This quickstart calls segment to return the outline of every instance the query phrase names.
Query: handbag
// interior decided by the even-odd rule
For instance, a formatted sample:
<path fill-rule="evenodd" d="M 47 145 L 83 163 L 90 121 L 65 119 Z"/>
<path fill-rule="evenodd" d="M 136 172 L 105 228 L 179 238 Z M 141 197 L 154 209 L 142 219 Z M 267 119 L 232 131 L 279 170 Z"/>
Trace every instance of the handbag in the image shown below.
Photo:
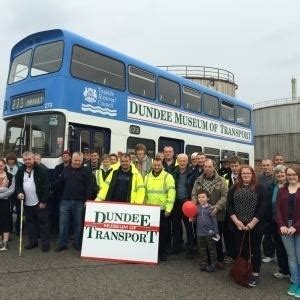
<path fill-rule="evenodd" d="M 252 274 L 251 255 L 251 253 L 250 230 L 249 233 L 249 259 L 247 260 L 241 255 L 244 242 L 247 231 L 245 231 L 243 236 L 242 241 L 240 248 L 239 254 L 236 259 L 229 273 L 230 278 L 238 284 L 245 287 L 249 287 L 249 281 Z"/>

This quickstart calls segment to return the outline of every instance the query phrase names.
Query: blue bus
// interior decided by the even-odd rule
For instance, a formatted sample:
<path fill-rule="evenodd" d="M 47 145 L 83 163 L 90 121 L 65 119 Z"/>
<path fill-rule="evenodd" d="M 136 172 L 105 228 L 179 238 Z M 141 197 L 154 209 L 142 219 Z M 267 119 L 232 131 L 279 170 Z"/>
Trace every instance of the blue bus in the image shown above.
<path fill-rule="evenodd" d="M 65 30 L 56 29 L 32 34 L 16 44 L 11 51 L 9 72 L 3 109 L 3 118 L 6 123 L 4 142 L 4 152 L 15 151 L 19 157 L 25 151 L 33 151 L 41 154 L 46 165 L 51 168 L 58 164 L 63 150 L 80 151 L 86 147 L 97 150 L 100 154 L 132 151 L 137 143 L 145 143 L 149 154 L 153 155 L 167 145 L 172 145 L 176 153 L 204 152 L 218 163 L 225 157 L 231 154 L 238 154 L 244 163 L 254 164 L 254 155 L 251 116 L 251 105 L 161 69 L 139 61 Z"/>

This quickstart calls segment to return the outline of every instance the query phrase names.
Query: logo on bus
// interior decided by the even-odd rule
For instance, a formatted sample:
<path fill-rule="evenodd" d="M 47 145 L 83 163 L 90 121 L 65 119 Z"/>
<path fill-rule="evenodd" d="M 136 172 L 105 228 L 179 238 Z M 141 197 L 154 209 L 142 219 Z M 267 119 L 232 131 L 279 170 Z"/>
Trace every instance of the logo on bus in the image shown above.
<path fill-rule="evenodd" d="M 90 103 L 94 103 L 96 102 L 98 97 L 97 94 L 97 90 L 92 88 L 85 87 L 85 91 L 84 89 L 83 95 L 85 100 L 86 101 Z"/>
<path fill-rule="evenodd" d="M 94 114 L 106 115 L 112 117 L 116 117 L 117 115 L 117 110 L 115 109 L 116 97 L 114 93 L 114 92 L 105 89 L 99 88 L 97 89 L 89 87 L 85 87 L 83 93 L 82 92 L 84 99 L 85 102 L 81 104 L 81 110 L 84 112 L 90 112 Z M 89 103 L 84 103 L 87 102 Z"/>

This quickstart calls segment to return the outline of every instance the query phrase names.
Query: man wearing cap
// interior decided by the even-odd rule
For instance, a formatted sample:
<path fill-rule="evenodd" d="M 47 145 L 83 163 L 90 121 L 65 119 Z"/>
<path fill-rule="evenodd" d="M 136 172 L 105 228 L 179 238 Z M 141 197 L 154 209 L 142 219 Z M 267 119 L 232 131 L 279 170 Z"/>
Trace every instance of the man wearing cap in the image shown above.
<path fill-rule="evenodd" d="M 91 155 L 90 153 L 90 149 L 88 147 L 84 147 L 83 149 L 82 147 L 83 159 L 83 166 L 88 166 L 88 165 L 90 162 Z"/>
<path fill-rule="evenodd" d="M 218 173 L 219 173 L 219 175 L 224 177 L 226 175 L 230 173 L 231 173 L 230 164 L 229 166 L 228 156 L 224 156 L 223 160 L 221 160 L 221 167 Z"/>

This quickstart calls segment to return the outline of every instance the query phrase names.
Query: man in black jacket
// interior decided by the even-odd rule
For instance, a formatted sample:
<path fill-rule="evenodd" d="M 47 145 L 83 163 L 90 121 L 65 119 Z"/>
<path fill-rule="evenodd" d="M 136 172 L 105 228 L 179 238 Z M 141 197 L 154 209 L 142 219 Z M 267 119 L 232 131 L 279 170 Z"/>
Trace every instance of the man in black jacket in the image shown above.
<path fill-rule="evenodd" d="M 47 170 L 41 166 L 35 164 L 34 154 L 31 152 L 24 152 L 23 157 L 24 165 L 20 167 L 16 175 L 16 194 L 19 200 L 24 199 L 24 205 L 25 223 L 29 240 L 29 244 L 25 246 L 25 250 L 29 250 L 38 246 L 38 236 L 40 235 L 42 245 L 42 251 L 46 252 L 49 251 L 49 225 L 47 204 L 49 192 L 49 184 Z"/>
<path fill-rule="evenodd" d="M 176 194 L 176 198 L 173 209 L 171 215 L 172 228 L 173 246 L 170 252 L 173 253 L 179 253 L 182 249 L 183 231 L 182 224 L 182 220 L 185 226 L 187 238 L 186 246 L 187 250 L 187 258 L 190 259 L 194 257 L 196 242 L 195 237 L 193 229 L 193 225 L 185 215 L 183 214 L 182 209 L 184 202 L 191 199 L 191 194 L 195 181 L 197 177 L 197 172 L 188 167 L 188 156 L 183 153 L 177 155 L 178 166 L 176 166 L 173 175 L 175 182 Z"/>
<path fill-rule="evenodd" d="M 67 249 L 71 217 L 73 218 L 74 234 L 74 248 L 79 251 L 81 250 L 82 234 L 83 222 L 85 203 L 86 201 L 91 199 L 92 193 L 92 175 L 89 169 L 82 165 L 83 159 L 82 153 L 74 152 L 72 156 L 71 166 L 65 167 L 61 175 L 55 185 L 55 189 L 63 189 L 60 205 L 59 237 L 58 246 L 55 251 L 58 252 Z"/>

